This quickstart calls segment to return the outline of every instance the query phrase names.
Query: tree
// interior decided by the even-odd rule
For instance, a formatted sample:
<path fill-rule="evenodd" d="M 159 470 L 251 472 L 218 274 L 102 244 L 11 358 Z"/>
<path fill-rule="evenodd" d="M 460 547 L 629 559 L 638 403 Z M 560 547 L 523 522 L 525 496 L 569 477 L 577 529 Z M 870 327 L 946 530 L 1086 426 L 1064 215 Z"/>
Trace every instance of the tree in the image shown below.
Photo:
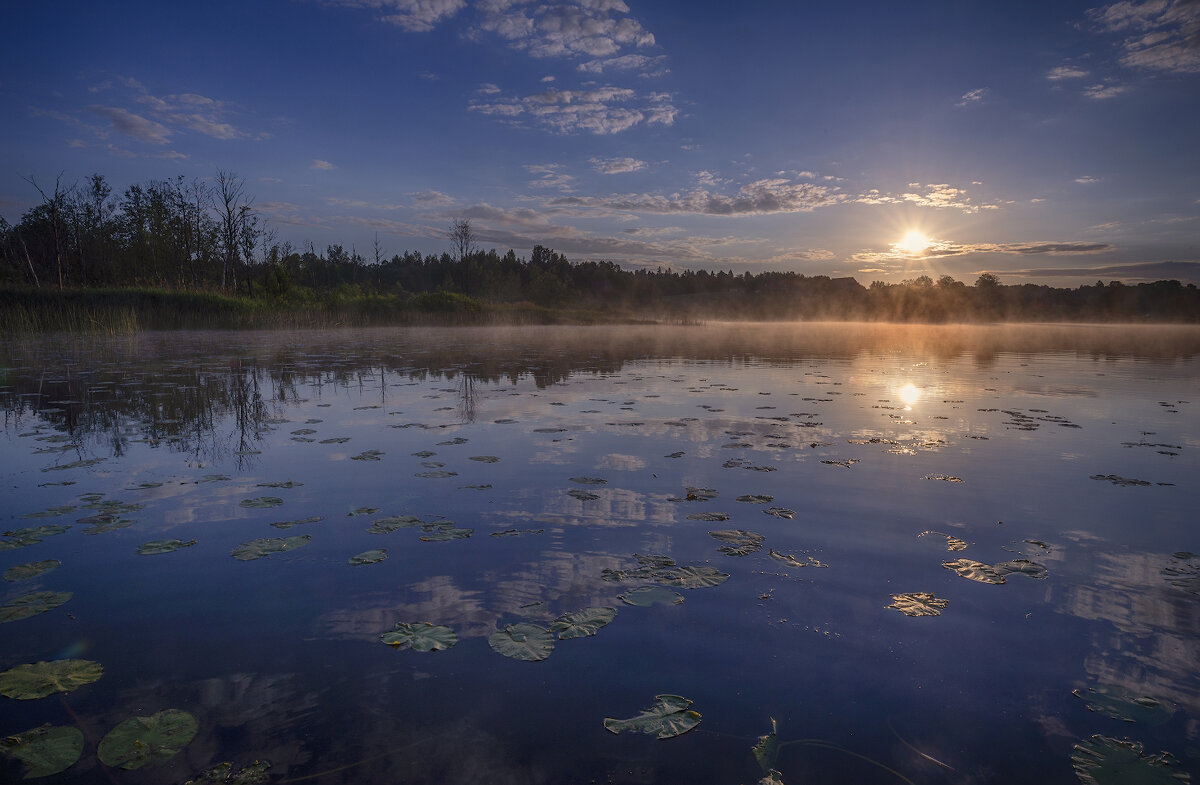
<path fill-rule="evenodd" d="M 462 286 L 463 294 L 470 296 L 469 279 L 469 269 L 470 257 L 476 253 L 477 249 L 476 237 L 472 229 L 469 219 L 459 219 L 452 222 L 447 232 L 447 236 L 450 243 L 452 253 L 457 259 L 462 271 Z"/>
<path fill-rule="evenodd" d="M 53 194 L 49 196 L 31 175 L 25 179 L 38 191 L 42 198 L 44 207 L 50 220 L 53 240 L 53 249 L 58 286 L 60 290 L 64 288 L 64 284 L 62 264 L 63 258 L 63 248 L 66 233 L 63 218 L 63 212 L 67 199 L 68 191 L 64 191 L 61 185 L 61 173 L 56 179 Z"/>
<path fill-rule="evenodd" d="M 220 243 L 222 254 L 221 288 L 225 289 L 229 283 L 236 292 L 237 284 L 236 274 L 244 224 L 255 216 L 252 211 L 253 199 L 245 194 L 245 180 L 232 173 L 218 170 L 216 188 L 216 204 L 220 226 Z"/>

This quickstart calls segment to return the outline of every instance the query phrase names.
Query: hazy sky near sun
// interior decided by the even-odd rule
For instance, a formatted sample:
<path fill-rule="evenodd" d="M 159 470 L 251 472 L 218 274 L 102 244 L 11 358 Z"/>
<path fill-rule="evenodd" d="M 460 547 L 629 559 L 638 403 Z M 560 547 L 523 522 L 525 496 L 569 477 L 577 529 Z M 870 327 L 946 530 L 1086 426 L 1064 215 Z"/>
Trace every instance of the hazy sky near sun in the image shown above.
<path fill-rule="evenodd" d="M 1129 0 L 1107 5 L 1085 2 L 844 2 L 660 0 L 286 0 L 98 3 L 42 1 L 6 4 L 0 83 L 7 119 L 0 128 L 0 213 L 14 223 L 38 198 L 25 176 L 52 185 L 60 171 L 67 185 L 102 172 L 117 191 L 152 178 L 212 176 L 219 168 L 239 175 L 282 242 L 351 245 L 368 258 L 377 233 L 384 253 L 447 251 L 446 228 L 454 219 L 469 218 L 483 247 L 525 254 L 538 243 L 574 259 L 609 259 L 631 268 L 778 270 L 893 281 L 925 273 L 968 281 L 988 269 L 1010 284 L 1032 279 L 1067 287 L 1099 278 L 1200 280 L 1200 0 Z"/>

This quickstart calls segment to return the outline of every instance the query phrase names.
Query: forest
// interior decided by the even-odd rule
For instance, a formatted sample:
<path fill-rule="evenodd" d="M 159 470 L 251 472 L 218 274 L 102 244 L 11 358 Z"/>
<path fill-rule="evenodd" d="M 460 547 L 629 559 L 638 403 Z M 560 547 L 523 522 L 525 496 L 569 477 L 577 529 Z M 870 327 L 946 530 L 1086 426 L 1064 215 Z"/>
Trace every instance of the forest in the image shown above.
<path fill-rule="evenodd" d="M 279 241 L 238 176 L 220 170 L 213 178 L 174 178 L 131 185 L 118 196 L 101 173 L 69 186 L 57 179 L 52 186 L 26 178 L 41 200 L 13 225 L 0 216 L 0 304 L 31 303 L 51 308 L 67 291 L 77 301 L 96 301 L 100 293 L 131 289 L 212 295 L 191 301 L 219 310 L 231 299 L 274 310 L 309 311 L 354 308 L 380 322 L 408 311 L 477 311 L 512 305 L 621 318 L 916 321 L 923 322 L 1060 321 L 1200 322 L 1200 289 L 1168 280 L 1126 286 L 1117 280 L 1069 289 L 1033 284 L 1006 285 L 988 272 L 969 285 L 945 275 L 936 281 L 925 275 L 896 284 L 786 272 L 679 271 L 669 268 L 627 270 L 610 261 L 571 261 L 548 247 L 535 246 L 528 257 L 480 249 L 468 219 L 455 220 L 446 231 L 447 250 L 437 255 L 408 251 L 386 257 L 377 238 L 368 256 L 334 243 L 323 250 Z"/>

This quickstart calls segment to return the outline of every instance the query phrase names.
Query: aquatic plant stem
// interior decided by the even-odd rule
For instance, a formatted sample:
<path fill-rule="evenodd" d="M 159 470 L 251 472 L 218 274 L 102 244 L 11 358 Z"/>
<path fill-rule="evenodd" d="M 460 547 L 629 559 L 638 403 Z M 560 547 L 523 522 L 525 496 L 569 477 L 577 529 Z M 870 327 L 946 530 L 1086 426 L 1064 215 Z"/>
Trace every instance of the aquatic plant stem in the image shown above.
<path fill-rule="evenodd" d="M 871 758 L 827 741 L 819 739 L 801 739 L 780 743 L 779 748 L 780 752 L 785 747 L 791 745 L 797 745 L 816 746 L 834 750 L 857 758 L 884 770 L 890 773 L 909 785 L 916 785 L 913 781 L 891 768 Z"/>

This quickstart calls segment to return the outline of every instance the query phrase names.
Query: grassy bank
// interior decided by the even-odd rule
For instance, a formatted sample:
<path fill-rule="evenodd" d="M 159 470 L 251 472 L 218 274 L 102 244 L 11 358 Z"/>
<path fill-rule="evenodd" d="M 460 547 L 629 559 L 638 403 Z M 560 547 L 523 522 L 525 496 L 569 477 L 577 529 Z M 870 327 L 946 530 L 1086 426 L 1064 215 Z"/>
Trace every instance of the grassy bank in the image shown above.
<path fill-rule="evenodd" d="M 585 310 L 551 309 L 528 303 L 488 303 L 451 292 L 432 292 L 406 297 L 394 295 L 366 295 L 331 292 L 322 297 L 279 299 L 234 297 L 208 292 L 191 292 L 144 288 L 80 289 L 9 289 L 0 289 L 0 334 L 29 334 L 64 331 L 78 333 L 121 334 L 154 329 L 272 329 L 396 325 L 584 324 L 628 320 L 609 314 Z"/>

